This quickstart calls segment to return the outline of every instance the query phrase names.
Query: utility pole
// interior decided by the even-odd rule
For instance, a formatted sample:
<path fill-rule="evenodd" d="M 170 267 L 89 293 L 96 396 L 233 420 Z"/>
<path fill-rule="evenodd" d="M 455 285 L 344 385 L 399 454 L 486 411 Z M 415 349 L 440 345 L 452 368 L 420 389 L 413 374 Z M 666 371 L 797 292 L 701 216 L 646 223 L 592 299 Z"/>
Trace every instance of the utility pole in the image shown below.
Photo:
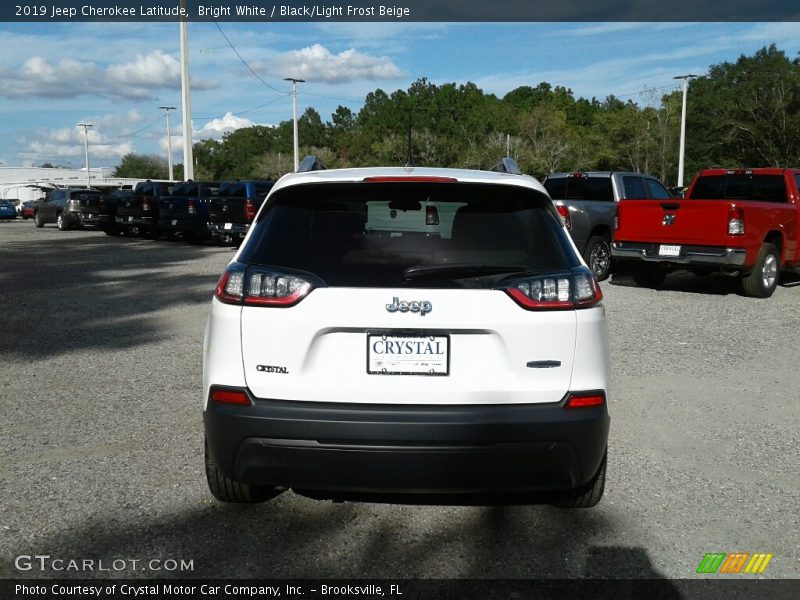
<path fill-rule="evenodd" d="M 169 110 L 175 110 L 176 108 L 172 106 L 162 106 L 158 108 L 166 110 L 166 125 L 167 135 L 168 157 L 168 177 L 170 181 L 174 180 L 173 171 L 172 149 L 171 140 L 171 136 L 170 119 Z"/>
<path fill-rule="evenodd" d="M 683 79 L 683 94 L 681 122 L 679 156 L 678 177 L 677 186 L 682 189 L 684 182 L 685 145 L 685 137 L 687 102 L 688 87 L 690 79 L 698 77 L 692 74 L 685 75 L 675 76 L 674 79 Z"/>
<path fill-rule="evenodd" d="M 182 106 L 184 172 L 184 181 L 194 178 L 194 166 L 192 140 L 191 105 L 188 54 L 188 19 L 180 19 L 180 42 L 181 64 Z M 186 9 L 186 0 L 181 0 L 180 4 L 183 9 Z"/>
<path fill-rule="evenodd" d="M 306 80 L 288 77 L 283 80 L 292 82 L 292 104 L 293 126 L 293 141 L 294 163 L 294 171 L 297 171 L 299 164 L 299 148 L 298 131 L 297 108 L 297 93 L 296 84 L 305 82 Z"/>
<path fill-rule="evenodd" d="M 88 149 L 88 128 L 93 126 L 93 124 L 87 123 L 80 123 L 76 126 L 80 126 L 84 128 L 84 135 L 85 157 L 85 164 L 87 176 L 87 188 L 91 187 L 90 174 L 89 158 Z"/>

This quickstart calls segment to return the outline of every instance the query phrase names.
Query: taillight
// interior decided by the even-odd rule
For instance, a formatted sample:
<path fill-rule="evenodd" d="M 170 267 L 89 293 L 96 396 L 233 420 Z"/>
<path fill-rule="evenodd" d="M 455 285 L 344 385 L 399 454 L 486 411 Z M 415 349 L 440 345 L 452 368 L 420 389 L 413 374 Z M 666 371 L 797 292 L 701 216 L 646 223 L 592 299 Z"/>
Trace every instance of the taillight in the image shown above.
<path fill-rule="evenodd" d="M 195 215 L 196 213 L 196 209 L 195 205 L 193 201 L 189 200 L 187 204 L 187 213 L 191 215 Z"/>
<path fill-rule="evenodd" d="M 426 206 L 426 225 L 440 225 L 438 210 L 436 206 Z"/>
<path fill-rule="evenodd" d="M 615 211 L 613 224 L 614 228 L 615 231 L 619 230 L 620 222 L 619 209 L 619 207 L 618 203 L 615 207 Z"/>
<path fill-rule="evenodd" d="M 238 268 L 230 268 L 223 274 L 216 288 L 215 295 L 221 302 L 232 304 L 241 304 L 255 306 L 289 307 L 298 303 L 314 289 L 313 283 L 301 277 L 291 274 L 259 269 L 251 267 L 245 271 Z"/>
<path fill-rule="evenodd" d="M 248 199 L 245 203 L 245 218 L 248 220 L 253 220 L 256 213 L 256 209 L 255 205 L 252 201 Z"/>
<path fill-rule="evenodd" d="M 212 387 L 209 393 L 209 400 L 216 403 L 237 405 L 250 406 L 252 403 L 248 395 L 244 390 L 217 388 Z"/>
<path fill-rule="evenodd" d="M 147 211 L 151 210 L 151 208 L 149 200 L 145 199 L 142 202 L 142 209 L 143 211 Z"/>
<path fill-rule="evenodd" d="M 605 393 L 602 391 L 593 391 L 589 392 L 570 392 L 566 402 L 563 408 L 570 409 L 596 407 L 601 406 L 605 404 Z"/>
<path fill-rule="evenodd" d="M 528 310 L 560 310 L 589 308 L 598 304 L 602 299 L 602 293 L 594 275 L 587 271 L 582 271 L 575 273 L 567 273 L 555 275 L 544 275 L 524 278 L 514 282 L 504 289 L 520 306 Z"/>
<path fill-rule="evenodd" d="M 728 235 L 744 235 L 744 212 L 742 208 L 734 206 L 730 206 L 728 214 Z"/>
<path fill-rule="evenodd" d="M 571 218 L 568 206 L 563 206 L 559 205 L 557 208 L 559 214 L 563 225 L 568 229 L 571 229 Z"/>

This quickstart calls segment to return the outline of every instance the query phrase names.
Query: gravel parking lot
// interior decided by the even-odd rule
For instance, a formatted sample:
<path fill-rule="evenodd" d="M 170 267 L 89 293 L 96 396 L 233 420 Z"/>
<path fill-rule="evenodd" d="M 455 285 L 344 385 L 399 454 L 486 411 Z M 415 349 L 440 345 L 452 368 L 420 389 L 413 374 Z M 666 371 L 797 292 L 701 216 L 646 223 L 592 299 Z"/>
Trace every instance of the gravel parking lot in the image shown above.
<path fill-rule="evenodd" d="M 202 460 L 201 347 L 207 308 L 217 278 L 231 255 L 231 249 L 112 237 L 90 230 L 62 232 L 18 220 L 0 224 L 0 403 L 0 577 L 40 577 L 92 575 L 16 570 L 13 557 L 26 553 L 68 558 L 193 560 L 194 570 L 187 573 L 122 570 L 118 576 L 462 578 L 601 577 L 692 577 L 705 552 L 767 552 L 775 554 L 764 577 L 800 577 L 800 502 L 798 438 L 800 430 L 800 278 L 785 282 L 769 300 L 738 296 L 733 281 L 720 276 L 701 279 L 687 273 L 672 274 L 660 291 L 636 288 L 624 274 L 604 284 L 613 351 L 612 423 L 606 496 L 596 509 L 571 511 L 542 506 L 484 507 L 420 506 L 317 502 L 289 493 L 255 508 L 217 504 L 206 489 Z"/>

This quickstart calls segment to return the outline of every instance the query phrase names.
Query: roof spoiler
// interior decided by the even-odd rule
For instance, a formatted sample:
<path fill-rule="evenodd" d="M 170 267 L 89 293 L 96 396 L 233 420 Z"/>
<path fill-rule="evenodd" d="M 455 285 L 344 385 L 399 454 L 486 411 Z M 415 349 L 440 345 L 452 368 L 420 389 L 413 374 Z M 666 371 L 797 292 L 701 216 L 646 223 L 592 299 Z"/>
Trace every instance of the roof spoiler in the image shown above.
<path fill-rule="evenodd" d="M 306 156 L 299 164 L 297 171 L 298 173 L 303 172 L 309 172 L 313 171 L 326 170 L 327 168 L 317 157 L 313 155 Z"/>
<path fill-rule="evenodd" d="M 500 162 L 492 167 L 491 167 L 490 171 L 517 175 L 521 175 L 523 174 L 517 162 L 513 158 L 505 157 L 500 160 Z"/>

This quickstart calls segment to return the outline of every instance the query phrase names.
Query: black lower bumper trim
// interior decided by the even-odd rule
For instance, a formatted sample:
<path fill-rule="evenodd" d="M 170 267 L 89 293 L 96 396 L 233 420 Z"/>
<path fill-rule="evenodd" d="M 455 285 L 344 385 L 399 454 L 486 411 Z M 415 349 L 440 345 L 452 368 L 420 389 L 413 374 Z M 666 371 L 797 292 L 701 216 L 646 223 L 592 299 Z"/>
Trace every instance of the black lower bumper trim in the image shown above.
<path fill-rule="evenodd" d="M 248 483 L 289 487 L 304 491 L 414 493 L 519 493 L 573 489 L 589 481 L 596 472 L 605 453 L 610 419 L 605 407 L 565 410 L 561 403 L 544 405 L 414 406 L 363 405 L 254 399 L 251 407 L 209 404 L 204 416 L 208 448 L 225 477 Z"/>

